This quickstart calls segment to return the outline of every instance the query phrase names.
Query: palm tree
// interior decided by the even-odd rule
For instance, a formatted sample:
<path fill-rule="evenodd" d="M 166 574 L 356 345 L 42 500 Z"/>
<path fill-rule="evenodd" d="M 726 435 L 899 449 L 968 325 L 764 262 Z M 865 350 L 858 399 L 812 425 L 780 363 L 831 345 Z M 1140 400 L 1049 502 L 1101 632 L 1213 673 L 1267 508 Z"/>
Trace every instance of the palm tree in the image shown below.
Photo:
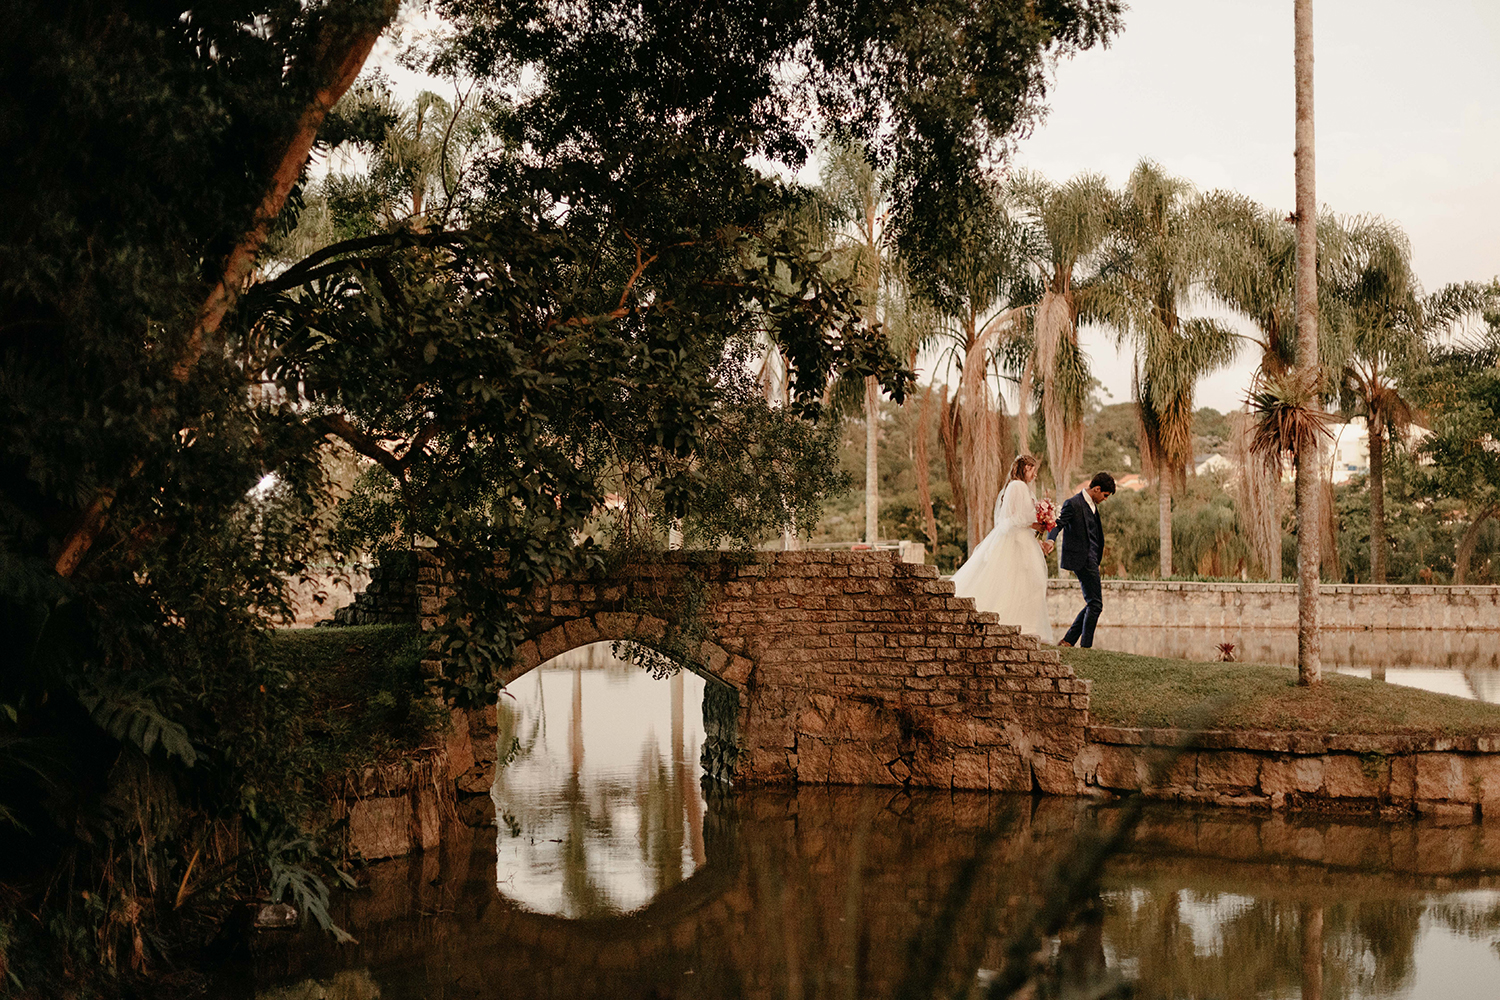
<path fill-rule="evenodd" d="M 1340 371 L 1340 391 L 1345 411 L 1364 416 L 1368 434 L 1370 518 L 1370 580 L 1378 585 L 1386 582 L 1386 536 L 1384 512 L 1384 473 L 1385 445 L 1388 434 L 1398 436 L 1413 422 L 1413 407 L 1401 393 L 1396 374 L 1420 360 L 1424 352 L 1422 307 L 1418 282 L 1412 271 L 1410 246 L 1400 228 L 1379 218 L 1356 219 L 1348 228 L 1350 253 L 1346 271 L 1348 278 L 1337 291 L 1339 305 L 1329 331 L 1349 346 Z"/>
<path fill-rule="evenodd" d="M 886 224 L 889 213 L 890 176 L 873 165 L 862 146 L 848 145 L 831 149 L 821 175 L 822 191 L 839 219 L 849 224 L 840 247 L 845 267 L 862 293 L 865 323 L 871 327 L 880 324 L 882 277 L 892 247 Z M 879 390 L 875 376 L 864 378 L 862 403 L 866 425 L 865 538 L 871 545 L 878 540 L 879 482 L 878 478 Z"/>
<path fill-rule="evenodd" d="M 1312 0 L 1294 0 L 1295 150 L 1296 293 L 1295 298 L 1297 340 L 1296 361 L 1302 381 L 1310 387 L 1322 381 L 1318 369 L 1317 278 L 1315 148 L 1313 88 L 1313 45 Z M 1321 682 L 1320 641 L 1318 626 L 1319 566 L 1319 543 L 1317 533 L 1308 529 L 1319 522 L 1318 446 L 1297 452 L 1296 481 L 1298 572 L 1298 685 L 1310 686 Z"/>
<path fill-rule="evenodd" d="M 1041 295 L 1027 263 L 1036 256 L 1036 233 L 1009 208 L 1000 190 L 994 189 L 985 211 L 969 218 L 964 232 L 940 255 L 934 255 L 915 278 L 943 320 L 943 330 L 950 342 L 945 354 L 960 368 L 960 385 L 944 416 L 944 445 L 956 508 L 961 498 L 970 551 L 992 528 L 993 506 L 1014 453 L 1003 397 L 995 391 L 991 377 L 1013 367 L 1018 341 L 1028 344 L 1029 309 Z"/>
<path fill-rule="evenodd" d="M 1256 386 L 1268 380 L 1282 385 L 1295 362 L 1296 233 L 1292 220 L 1236 193 L 1219 191 L 1206 195 L 1200 207 L 1210 227 L 1203 274 L 1208 292 L 1221 303 L 1245 315 L 1257 329 L 1251 339 L 1262 352 L 1256 374 Z M 1264 575 L 1270 580 L 1281 580 L 1280 464 L 1242 461 L 1239 489 L 1248 534 Z M 1345 266 L 1352 259 L 1350 231 L 1338 217 L 1326 216 L 1318 222 L 1318 277 L 1320 322 L 1330 324 L 1330 310 L 1337 311 L 1342 303 L 1340 289 L 1350 284 Z M 1339 369 L 1348 350 L 1338 338 L 1322 337 L 1319 344 L 1324 366 Z M 1248 457 L 1251 421 L 1241 419 L 1236 440 L 1236 450 Z"/>
<path fill-rule="evenodd" d="M 1036 175 L 1021 175 L 1013 185 L 1017 200 L 1034 225 L 1040 241 L 1034 263 L 1040 273 L 1043 292 L 1034 314 L 1034 359 L 1025 366 L 1020 393 L 1022 402 L 1018 414 L 1018 435 L 1024 448 L 1028 439 L 1026 410 L 1034 372 L 1041 375 L 1041 407 L 1045 426 L 1048 462 L 1060 497 L 1068 490 L 1071 471 L 1081 457 L 1085 415 L 1092 376 L 1078 340 L 1078 319 L 1093 290 L 1089 277 L 1079 272 L 1096 254 L 1109 234 L 1114 195 L 1100 175 L 1084 173 L 1059 186 Z"/>
<path fill-rule="evenodd" d="M 1172 575 L 1171 499 L 1174 487 L 1182 487 L 1192 455 L 1192 424 L 1196 383 L 1201 377 L 1232 360 L 1239 344 L 1234 333 L 1216 320 L 1182 316 L 1191 299 L 1192 284 L 1202 270 L 1205 248 L 1211 245 L 1211 218 L 1200 212 L 1193 190 L 1186 181 L 1168 176 L 1155 164 L 1144 160 L 1133 170 L 1115 216 L 1114 244 L 1103 263 L 1097 292 L 1090 297 L 1088 318 L 1097 318 L 1115 329 L 1121 341 L 1133 341 L 1136 351 L 1133 385 L 1146 472 L 1156 480 L 1159 492 L 1160 576 Z"/>

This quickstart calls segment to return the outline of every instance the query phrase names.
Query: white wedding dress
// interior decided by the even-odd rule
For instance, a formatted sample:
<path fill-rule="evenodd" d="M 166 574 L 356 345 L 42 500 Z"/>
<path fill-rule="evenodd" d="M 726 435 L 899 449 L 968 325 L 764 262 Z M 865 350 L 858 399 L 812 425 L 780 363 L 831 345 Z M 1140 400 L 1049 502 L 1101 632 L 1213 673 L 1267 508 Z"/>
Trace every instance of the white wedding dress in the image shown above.
<path fill-rule="evenodd" d="M 1013 478 L 996 500 L 994 527 L 952 577 L 957 596 L 972 598 L 979 611 L 996 613 L 1001 623 L 1013 625 L 1047 643 L 1054 642 L 1047 611 L 1047 566 L 1032 524 L 1036 521 L 1035 501 L 1028 483 Z"/>

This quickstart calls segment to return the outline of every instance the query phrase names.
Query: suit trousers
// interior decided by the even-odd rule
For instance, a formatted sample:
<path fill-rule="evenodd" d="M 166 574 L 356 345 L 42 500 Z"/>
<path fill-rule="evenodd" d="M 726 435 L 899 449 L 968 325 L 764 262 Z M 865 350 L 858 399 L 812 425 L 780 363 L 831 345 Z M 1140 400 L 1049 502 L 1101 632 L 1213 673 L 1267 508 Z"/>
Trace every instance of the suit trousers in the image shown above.
<path fill-rule="evenodd" d="M 1079 613 L 1065 635 L 1063 641 L 1069 644 L 1083 648 L 1091 648 L 1096 625 L 1102 611 L 1102 584 L 1098 566 L 1072 570 L 1079 581 L 1085 601 L 1085 606 Z"/>

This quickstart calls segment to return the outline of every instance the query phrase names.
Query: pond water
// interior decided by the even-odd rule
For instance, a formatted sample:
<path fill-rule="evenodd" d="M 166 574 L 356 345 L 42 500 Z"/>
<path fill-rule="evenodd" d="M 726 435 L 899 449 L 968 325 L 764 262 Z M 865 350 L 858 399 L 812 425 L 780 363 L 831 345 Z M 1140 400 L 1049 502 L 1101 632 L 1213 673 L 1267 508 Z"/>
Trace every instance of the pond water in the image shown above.
<path fill-rule="evenodd" d="M 1435 630 L 1324 630 L 1321 635 L 1321 661 L 1324 669 L 1500 704 L 1500 633 Z M 1203 661 L 1217 659 L 1219 643 L 1234 643 L 1234 657 L 1239 661 L 1296 666 L 1297 634 L 1292 629 L 1239 629 L 1229 628 L 1109 626 L 1106 618 L 1096 631 L 1094 647 L 1131 653 Z"/>
<path fill-rule="evenodd" d="M 699 784 L 701 681 L 690 675 L 659 681 L 596 646 L 521 678 L 502 701 L 513 759 L 492 790 L 496 826 L 452 831 L 441 851 L 370 867 L 363 890 L 338 897 L 335 916 L 360 942 L 340 947 L 313 933 L 260 936 L 250 966 L 227 970 L 218 995 L 259 1000 L 432 1000 L 463 997 L 586 998 L 919 998 L 984 996 L 1039 907 L 1060 896 L 1053 872 L 1075 872 L 1089 859 L 1088 837 L 1122 820 L 1123 808 L 1058 798 L 847 788 L 719 791 Z M 1365 998 L 1369 1000 L 1476 1000 L 1500 996 L 1500 826 L 1374 822 L 1163 806 L 1148 807 L 1128 848 L 1112 858 L 1076 920 L 1020 953 L 1037 955 L 1054 991 L 1125 980 L 1140 998 Z"/>

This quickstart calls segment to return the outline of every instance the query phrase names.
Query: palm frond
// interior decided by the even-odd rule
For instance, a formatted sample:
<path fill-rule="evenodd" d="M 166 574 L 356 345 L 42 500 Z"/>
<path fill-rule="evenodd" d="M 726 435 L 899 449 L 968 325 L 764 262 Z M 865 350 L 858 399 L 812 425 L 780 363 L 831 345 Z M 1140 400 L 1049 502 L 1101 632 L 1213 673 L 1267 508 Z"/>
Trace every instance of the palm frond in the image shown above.
<path fill-rule="evenodd" d="M 1283 455 L 1299 456 L 1315 451 L 1322 439 L 1331 437 L 1330 427 L 1335 417 L 1321 406 L 1316 382 L 1298 369 L 1277 378 L 1261 377 L 1253 386 L 1245 402 L 1254 424 L 1249 452 L 1279 474 Z"/>

